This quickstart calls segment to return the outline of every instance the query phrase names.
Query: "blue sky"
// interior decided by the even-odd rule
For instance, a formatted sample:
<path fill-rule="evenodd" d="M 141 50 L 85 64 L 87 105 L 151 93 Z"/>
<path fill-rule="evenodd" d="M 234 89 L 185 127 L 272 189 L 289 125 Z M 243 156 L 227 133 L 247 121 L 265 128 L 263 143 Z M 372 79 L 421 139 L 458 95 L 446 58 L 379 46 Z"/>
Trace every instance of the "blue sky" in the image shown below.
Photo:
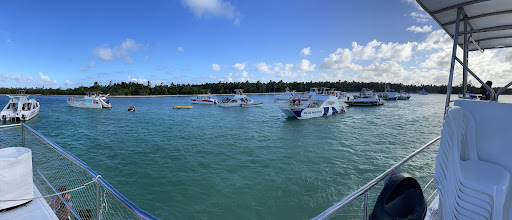
<path fill-rule="evenodd" d="M 0 1 L 0 87 L 41 87 L 68 88 L 82 85 L 91 86 L 96 80 L 101 84 L 112 82 L 130 81 L 153 84 L 223 82 L 248 80 L 252 82 L 273 80 L 296 81 L 335 81 L 339 80 L 374 81 L 414 84 L 446 84 L 451 41 L 434 21 L 411 0 L 374 1 L 302 1 L 176 0 L 167 1 Z M 487 77 L 511 70 L 510 63 L 502 59 L 498 69 L 481 69 Z M 499 56 L 512 57 L 510 50 L 475 55 L 475 59 L 492 59 Z"/>

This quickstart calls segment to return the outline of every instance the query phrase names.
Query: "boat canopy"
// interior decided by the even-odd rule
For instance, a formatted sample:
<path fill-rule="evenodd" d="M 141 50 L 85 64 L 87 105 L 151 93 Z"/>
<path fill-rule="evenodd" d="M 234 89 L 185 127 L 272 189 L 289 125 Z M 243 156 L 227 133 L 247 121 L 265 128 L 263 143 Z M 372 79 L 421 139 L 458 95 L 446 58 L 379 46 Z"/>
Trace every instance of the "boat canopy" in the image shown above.
<path fill-rule="evenodd" d="M 459 36 L 457 40 L 458 45 L 463 49 L 464 39 L 464 34 L 469 34 L 468 50 L 471 51 L 500 48 L 512 47 L 512 4 L 510 0 L 464 0 L 450 1 L 428 0 L 416 0 L 419 5 L 441 26 L 452 39 L 454 39 L 457 14 L 458 8 L 462 8 L 462 18 L 460 22 L 467 21 L 468 27 L 464 31 L 464 25 L 459 25 Z"/>

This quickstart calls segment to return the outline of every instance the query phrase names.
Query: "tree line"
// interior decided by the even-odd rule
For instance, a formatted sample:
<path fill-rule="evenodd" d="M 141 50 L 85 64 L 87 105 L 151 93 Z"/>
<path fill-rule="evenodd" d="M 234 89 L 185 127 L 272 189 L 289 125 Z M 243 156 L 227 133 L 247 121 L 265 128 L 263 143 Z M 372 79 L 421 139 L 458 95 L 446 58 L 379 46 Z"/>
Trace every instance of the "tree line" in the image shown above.
<path fill-rule="evenodd" d="M 170 83 L 169 85 L 161 83 L 157 85 L 152 86 L 150 81 L 145 84 L 130 82 L 110 83 L 107 85 L 100 85 L 97 81 L 90 87 L 83 86 L 65 89 L 57 88 L 0 88 L 0 94 L 16 94 L 20 90 L 25 90 L 25 94 L 60 95 L 82 95 L 87 91 L 98 91 L 115 96 L 159 95 L 181 95 L 204 94 L 208 93 L 217 94 L 231 94 L 236 89 L 243 89 L 247 93 L 268 93 L 283 92 L 287 89 L 299 92 L 305 92 L 314 87 L 323 87 L 334 88 L 339 91 L 348 92 L 359 92 L 363 88 L 368 88 L 378 92 L 383 92 L 386 83 L 380 82 L 357 82 L 353 81 L 321 82 L 283 82 L 282 80 L 277 82 L 272 80 L 267 83 L 258 82 L 225 82 L 198 84 L 178 84 Z M 415 92 L 422 90 L 432 93 L 446 94 L 447 85 L 407 85 L 399 83 L 397 84 L 390 84 L 390 88 L 396 91 Z M 479 93 L 479 88 L 469 84 L 468 89 L 468 93 Z M 462 86 L 453 86 L 452 94 L 462 93 Z M 507 89 L 503 94 L 512 94 L 511 90 Z M 497 91 L 500 88 L 493 88 Z"/>

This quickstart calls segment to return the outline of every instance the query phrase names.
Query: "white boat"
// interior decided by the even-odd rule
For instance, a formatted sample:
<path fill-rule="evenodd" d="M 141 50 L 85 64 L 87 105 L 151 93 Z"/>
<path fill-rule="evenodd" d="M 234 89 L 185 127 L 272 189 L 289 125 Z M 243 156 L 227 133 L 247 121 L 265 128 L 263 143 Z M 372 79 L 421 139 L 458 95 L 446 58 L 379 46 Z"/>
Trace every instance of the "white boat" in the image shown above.
<path fill-rule="evenodd" d="M 207 95 L 198 95 L 194 98 L 191 98 L 192 104 L 202 104 L 213 105 L 218 103 L 218 100 L 210 94 L 205 94 Z"/>
<path fill-rule="evenodd" d="M 110 94 L 104 95 L 97 91 L 87 91 L 84 97 L 83 98 L 73 97 L 69 97 L 67 102 L 71 107 L 86 108 L 111 108 L 112 106 L 109 100 L 105 98 Z"/>
<path fill-rule="evenodd" d="M 0 185 L 0 219 L 30 220 L 87 219 L 145 219 L 156 220 L 157 218 L 141 209 L 126 198 L 104 179 L 90 168 L 87 164 L 25 124 L 0 125 Z"/>
<path fill-rule="evenodd" d="M 394 91 L 394 89 L 391 89 L 389 84 L 385 84 L 385 89 L 384 93 L 383 93 L 378 96 L 384 100 L 398 100 L 399 98 L 399 93 Z"/>
<path fill-rule="evenodd" d="M 398 100 L 409 100 L 411 96 L 407 93 L 403 91 L 402 90 L 399 94 L 398 92 L 397 99 Z"/>
<path fill-rule="evenodd" d="M 417 92 L 417 94 L 424 95 L 428 95 L 429 93 L 423 89 L 423 90 Z"/>
<path fill-rule="evenodd" d="M 465 99 L 480 100 L 482 95 L 480 94 L 478 94 L 466 93 L 466 95 Z M 459 94 L 459 98 L 463 99 L 461 98 L 465 97 L 461 94 Z"/>
<path fill-rule="evenodd" d="M 287 117 L 292 117 L 300 119 L 307 119 L 311 118 L 324 116 L 329 115 L 333 115 L 345 112 L 347 106 L 339 98 L 334 95 L 316 95 L 307 101 L 302 101 L 293 99 L 286 103 L 281 103 L 280 108 Z"/>
<path fill-rule="evenodd" d="M 511 86 L 512 81 L 496 92 L 482 81 L 468 66 L 475 66 L 485 70 L 483 63 L 469 65 L 467 51 L 480 51 L 501 48 L 512 47 L 512 5 L 510 0 L 476 1 L 469 0 L 417 0 L 418 4 L 439 24 L 452 40 L 453 44 L 451 56 L 441 134 L 418 149 L 362 187 L 312 219 L 319 220 L 342 215 L 341 211 L 349 211 L 355 207 L 362 207 L 362 218 L 379 219 L 439 219 L 443 220 L 460 219 L 512 219 L 512 185 L 511 180 L 512 166 L 510 141 L 512 118 L 512 103 L 498 103 L 501 93 Z M 469 74 L 481 84 L 490 95 L 491 100 L 451 100 L 454 77 L 462 79 L 462 87 L 467 88 L 467 78 Z M 420 168 L 421 184 L 412 176 L 400 173 L 414 166 Z M 457 63 L 462 66 L 461 76 L 454 76 Z M 376 198 L 375 193 L 379 194 L 374 205 L 368 203 L 369 198 Z M 373 207 L 372 213 L 368 213 L 368 207 Z M 376 188 L 383 188 L 380 192 L 375 192 Z M 431 157 L 433 152 L 437 153 L 435 158 Z M 350 218 L 359 218 L 352 214 Z M 462 97 L 467 96 L 464 90 Z M 457 57 L 457 50 L 461 51 Z"/>
<path fill-rule="evenodd" d="M 34 99 L 28 99 L 29 95 L 20 94 L 18 95 L 6 95 L 9 97 L 9 101 L 7 105 L 3 109 L 0 113 L 0 119 L 3 121 L 10 121 L 15 120 L 26 121 L 31 119 L 36 116 L 39 112 L 40 107 L 38 102 Z"/>
<path fill-rule="evenodd" d="M 219 104 L 220 107 L 244 107 L 243 105 L 247 105 L 245 107 L 259 107 L 264 103 L 256 102 L 249 97 L 244 94 L 243 93 L 243 89 L 235 89 L 235 96 L 232 98 L 226 97 L 222 98 L 221 102 Z"/>
<path fill-rule="evenodd" d="M 287 88 L 285 92 L 285 93 L 280 94 L 276 94 L 275 96 L 275 100 L 289 100 L 290 98 L 294 98 L 295 96 L 300 95 L 294 91 L 296 90 L 294 90 L 290 92 L 288 88 Z"/>
<path fill-rule="evenodd" d="M 353 98 L 355 99 L 343 101 L 350 106 L 371 106 L 382 105 L 384 104 L 383 100 L 373 93 L 373 91 L 369 89 L 363 88 L 359 95 Z"/>

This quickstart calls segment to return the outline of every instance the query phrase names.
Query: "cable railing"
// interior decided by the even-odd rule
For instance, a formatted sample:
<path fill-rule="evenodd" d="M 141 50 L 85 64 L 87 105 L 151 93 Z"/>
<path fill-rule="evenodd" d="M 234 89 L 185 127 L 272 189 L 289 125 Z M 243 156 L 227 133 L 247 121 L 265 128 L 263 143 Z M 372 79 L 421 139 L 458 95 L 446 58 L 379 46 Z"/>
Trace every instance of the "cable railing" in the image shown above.
<path fill-rule="evenodd" d="M 31 149 L 32 153 L 33 175 L 34 184 L 59 219 L 69 217 L 75 219 L 158 219 L 139 208 L 131 202 L 115 189 L 99 175 L 90 168 L 82 161 L 56 144 L 25 124 L 16 124 L 0 126 L 0 148 L 15 147 L 25 147 Z"/>
<path fill-rule="evenodd" d="M 362 205 L 363 219 L 366 219 L 368 215 L 368 209 L 369 191 L 382 181 L 397 171 L 400 171 L 401 167 L 419 154 L 423 152 L 439 140 L 441 136 L 438 136 L 409 155 L 401 161 L 393 166 L 389 169 L 356 191 L 349 195 L 326 210 L 317 216 L 311 219 L 316 220 L 321 220 L 328 219 L 335 216 L 342 215 L 361 215 L 359 214 L 350 213 L 348 214 L 339 214 L 338 212 L 345 209 L 348 205 L 353 203 L 357 199 L 364 196 L 364 200 Z M 427 198 L 427 202 L 436 195 L 436 190 L 433 190 L 428 199 Z M 424 190 L 431 186 L 433 181 L 430 179 L 429 183 L 424 187 Z"/>

